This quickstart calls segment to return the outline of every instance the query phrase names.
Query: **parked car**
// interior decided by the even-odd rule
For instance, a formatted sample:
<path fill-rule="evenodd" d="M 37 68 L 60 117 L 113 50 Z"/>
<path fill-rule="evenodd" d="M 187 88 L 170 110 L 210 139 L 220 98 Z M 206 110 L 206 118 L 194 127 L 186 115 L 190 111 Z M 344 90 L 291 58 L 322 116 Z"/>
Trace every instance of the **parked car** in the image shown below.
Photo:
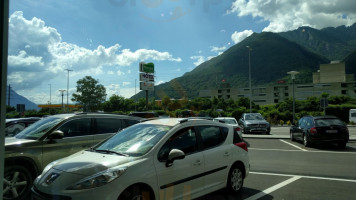
<path fill-rule="evenodd" d="M 222 122 L 229 125 L 233 126 L 234 128 L 240 136 L 242 139 L 242 135 L 241 128 L 238 123 L 236 119 L 232 117 L 219 117 L 212 119 L 215 121 Z"/>
<path fill-rule="evenodd" d="M 31 117 L 27 118 L 20 118 L 10 119 L 6 119 L 5 136 L 6 137 L 12 137 L 19 133 L 21 131 L 28 127 L 30 125 L 41 119 L 42 118 L 36 117 Z"/>
<path fill-rule="evenodd" d="M 296 125 L 291 126 L 290 131 L 290 138 L 292 141 L 299 140 L 303 142 L 304 146 L 309 146 L 315 143 L 337 143 L 341 148 L 345 148 L 347 143 L 349 139 L 349 132 L 347 127 L 345 123 L 338 118 L 334 116 L 305 116 L 300 119 Z"/>
<path fill-rule="evenodd" d="M 135 116 L 143 118 L 155 118 L 159 117 L 158 113 L 154 112 L 132 112 L 128 115 L 131 116 Z"/>
<path fill-rule="evenodd" d="M 132 117 L 123 115 L 92 113 L 79 113 L 77 114 L 61 114 L 47 117 L 40 120 L 25 129 L 14 137 L 5 138 L 5 164 L 4 175 L 3 198 L 7 200 L 12 199 L 27 199 L 34 179 L 39 175 L 47 164 L 51 162 L 90 147 L 119 131 L 129 126 L 142 121 L 142 118 Z"/>
<path fill-rule="evenodd" d="M 90 199 L 123 200 L 130 199 L 193 199 L 211 192 L 225 187 L 236 193 L 242 189 L 244 180 L 249 174 L 249 160 L 247 144 L 241 140 L 237 133 L 231 126 L 210 120 L 198 119 L 188 119 L 167 118 L 151 120 L 131 126 L 92 148 L 53 162 L 47 166 L 43 172 L 35 181 L 32 190 L 33 199 L 54 199 L 58 197 L 75 200 Z"/>
<path fill-rule="evenodd" d="M 270 134 L 271 129 L 270 124 L 270 123 L 265 120 L 263 116 L 259 113 L 243 113 L 241 117 L 238 122 L 238 123 L 241 127 L 242 132 L 243 134 L 256 133 L 261 133 Z"/>

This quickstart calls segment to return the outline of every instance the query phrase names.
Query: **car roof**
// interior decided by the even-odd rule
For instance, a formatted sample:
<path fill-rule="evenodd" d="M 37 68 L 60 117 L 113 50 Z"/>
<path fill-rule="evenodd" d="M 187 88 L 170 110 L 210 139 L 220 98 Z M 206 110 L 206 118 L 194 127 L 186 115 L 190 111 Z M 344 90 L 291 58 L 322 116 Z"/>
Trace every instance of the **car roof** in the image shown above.
<path fill-rule="evenodd" d="M 201 120 L 208 121 L 212 122 L 212 118 L 198 117 L 189 117 L 187 118 L 160 118 L 149 120 L 142 123 L 145 124 L 151 124 L 160 125 L 175 126 L 179 124 L 181 124 L 190 121 L 194 121 Z M 216 123 L 218 122 L 214 122 L 212 123 Z"/>

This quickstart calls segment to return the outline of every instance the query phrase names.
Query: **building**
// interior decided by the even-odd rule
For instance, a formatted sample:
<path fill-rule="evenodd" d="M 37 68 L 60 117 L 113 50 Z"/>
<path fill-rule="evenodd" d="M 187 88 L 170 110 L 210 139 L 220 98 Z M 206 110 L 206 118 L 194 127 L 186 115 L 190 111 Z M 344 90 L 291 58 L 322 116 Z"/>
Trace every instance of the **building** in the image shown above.
<path fill-rule="evenodd" d="M 316 97 L 320 97 L 322 93 L 327 93 L 331 96 L 336 96 L 345 95 L 356 99 L 356 82 L 353 74 L 345 74 L 345 63 L 334 61 L 329 64 L 321 64 L 318 72 L 313 72 L 313 83 L 309 84 L 295 84 L 295 100 L 305 100 L 309 97 L 315 96 Z M 262 87 L 252 87 L 252 100 L 255 104 L 262 105 L 275 104 L 283 101 L 293 96 L 293 88 L 292 84 L 287 84 L 283 81 L 278 81 L 278 84 Z M 199 92 L 199 97 L 212 99 L 215 96 L 219 98 L 229 99 L 231 98 L 235 100 L 242 97 L 246 97 L 249 98 L 250 94 L 249 88 L 232 88 L 225 84 L 225 87 L 220 87 L 219 89 L 207 90 L 203 90 Z M 295 78 L 298 79 L 298 74 Z"/>

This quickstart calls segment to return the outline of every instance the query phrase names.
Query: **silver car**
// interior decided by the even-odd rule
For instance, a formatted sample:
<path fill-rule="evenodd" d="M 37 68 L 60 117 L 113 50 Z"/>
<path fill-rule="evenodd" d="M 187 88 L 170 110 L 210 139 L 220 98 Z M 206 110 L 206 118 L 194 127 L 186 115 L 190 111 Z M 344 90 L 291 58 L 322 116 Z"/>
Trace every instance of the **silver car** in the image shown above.
<path fill-rule="evenodd" d="M 5 138 L 5 163 L 4 176 L 3 199 L 11 199 L 16 200 L 27 199 L 34 179 L 42 172 L 44 167 L 49 163 L 55 160 L 68 156 L 81 150 L 86 149 L 105 139 L 124 128 L 142 121 L 142 118 L 121 115 L 93 113 L 78 113 L 76 114 L 60 114 L 44 118 L 31 125 L 18 134 L 14 137 Z"/>
<path fill-rule="evenodd" d="M 241 117 L 238 122 L 241 127 L 242 131 L 243 134 L 256 133 L 261 133 L 270 134 L 271 129 L 270 124 L 270 123 L 265 120 L 263 116 L 259 113 L 243 113 Z"/>

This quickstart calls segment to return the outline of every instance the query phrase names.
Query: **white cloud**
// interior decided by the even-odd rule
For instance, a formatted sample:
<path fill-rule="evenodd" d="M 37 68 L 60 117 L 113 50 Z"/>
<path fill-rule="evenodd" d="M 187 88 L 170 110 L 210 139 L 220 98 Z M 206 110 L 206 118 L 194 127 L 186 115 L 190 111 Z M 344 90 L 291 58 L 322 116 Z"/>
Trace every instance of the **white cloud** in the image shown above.
<path fill-rule="evenodd" d="M 190 59 L 195 60 L 197 61 L 193 63 L 195 64 L 193 65 L 197 66 L 206 61 L 204 56 L 191 56 Z"/>
<path fill-rule="evenodd" d="M 29 20 L 25 19 L 21 11 L 12 13 L 9 19 L 9 46 L 8 50 L 9 54 L 8 59 L 8 82 L 18 90 L 27 89 L 31 89 L 55 79 L 63 80 L 64 69 L 70 69 L 75 70 L 70 74 L 83 75 L 89 74 L 92 75 L 100 75 L 105 73 L 111 74 L 116 70 L 118 75 L 124 75 L 124 71 L 131 73 L 131 69 L 124 69 L 137 63 L 142 60 L 182 62 L 182 59 L 173 57 L 169 52 L 162 52 L 151 49 L 140 49 L 133 51 L 126 49 L 121 49 L 121 45 L 117 44 L 107 47 L 100 45 L 95 49 L 87 49 L 80 46 L 62 41 L 62 37 L 55 28 L 46 26 L 44 21 L 35 17 Z M 117 67 L 123 68 L 117 72 Z"/>
<path fill-rule="evenodd" d="M 356 22 L 356 3 L 351 0 L 346 1 L 334 0 L 315 1 L 305 0 L 271 0 L 267 1 L 261 0 L 235 0 L 232 4 L 231 8 L 227 13 L 235 13 L 239 16 L 251 16 L 255 18 L 260 18 L 270 23 L 263 31 L 280 32 L 291 30 L 293 30 L 301 26 L 308 26 L 319 29 L 327 27 L 334 27 L 342 25 L 349 26 Z"/>
<path fill-rule="evenodd" d="M 232 41 L 236 44 L 240 42 L 252 34 L 253 34 L 253 31 L 251 30 L 245 30 L 241 32 L 239 32 L 235 31 L 231 36 Z"/>
<path fill-rule="evenodd" d="M 125 73 L 120 71 L 119 69 L 117 72 L 118 77 L 119 76 L 125 75 Z"/>
<path fill-rule="evenodd" d="M 109 75 L 114 75 L 114 72 L 110 70 L 106 73 Z"/>
<path fill-rule="evenodd" d="M 125 86 L 130 85 L 132 83 L 130 82 L 123 82 L 122 85 Z"/>
<path fill-rule="evenodd" d="M 222 51 L 226 50 L 227 47 L 225 46 L 220 47 L 212 46 L 211 49 L 212 52 L 218 53 Z"/>

